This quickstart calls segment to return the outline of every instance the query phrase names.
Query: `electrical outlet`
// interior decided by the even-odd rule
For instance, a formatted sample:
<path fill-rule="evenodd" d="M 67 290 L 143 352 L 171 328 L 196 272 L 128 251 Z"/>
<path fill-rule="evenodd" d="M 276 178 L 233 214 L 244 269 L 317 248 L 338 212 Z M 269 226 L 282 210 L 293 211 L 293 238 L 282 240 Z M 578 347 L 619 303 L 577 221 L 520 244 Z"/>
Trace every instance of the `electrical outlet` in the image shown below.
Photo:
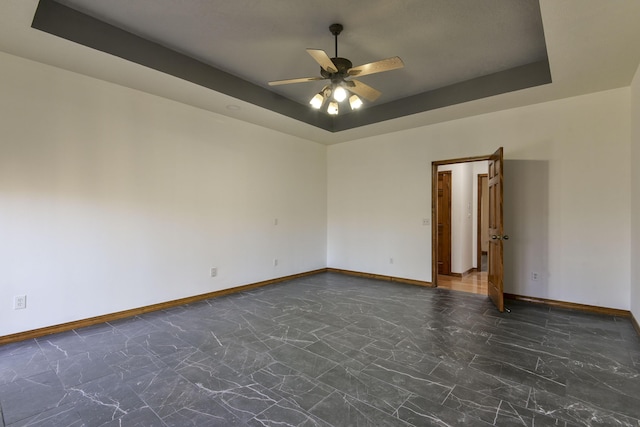
<path fill-rule="evenodd" d="M 392 258 L 390 258 L 389 261 L 390 264 L 394 264 L 394 259 Z"/>
<path fill-rule="evenodd" d="M 278 266 L 278 260 L 279 259 L 275 258 L 273 260 L 273 266 Z"/>
<path fill-rule="evenodd" d="M 532 272 L 531 275 L 531 280 L 534 281 L 538 281 L 539 279 L 539 273 L 535 272 Z"/>
<path fill-rule="evenodd" d="M 212 277 L 216 277 L 217 275 L 217 267 L 212 267 L 210 271 L 211 278 Z"/>
<path fill-rule="evenodd" d="M 427 226 L 430 225 L 430 220 L 428 218 L 424 218 L 422 224 L 423 226 Z"/>
<path fill-rule="evenodd" d="M 13 306 L 14 310 L 22 309 L 26 309 L 26 295 L 19 295 L 14 297 L 14 304 Z"/>

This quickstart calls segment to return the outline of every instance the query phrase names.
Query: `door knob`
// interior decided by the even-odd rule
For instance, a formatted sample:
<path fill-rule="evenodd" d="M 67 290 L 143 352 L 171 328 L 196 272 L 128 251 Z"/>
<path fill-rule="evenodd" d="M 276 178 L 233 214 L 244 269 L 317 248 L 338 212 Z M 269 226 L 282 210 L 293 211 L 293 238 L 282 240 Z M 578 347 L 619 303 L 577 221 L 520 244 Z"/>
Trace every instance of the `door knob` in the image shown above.
<path fill-rule="evenodd" d="M 509 236 L 507 235 L 502 236 L 500 235 L 492 235 L 491 238 L 493 240 L 509 240 Z"/>

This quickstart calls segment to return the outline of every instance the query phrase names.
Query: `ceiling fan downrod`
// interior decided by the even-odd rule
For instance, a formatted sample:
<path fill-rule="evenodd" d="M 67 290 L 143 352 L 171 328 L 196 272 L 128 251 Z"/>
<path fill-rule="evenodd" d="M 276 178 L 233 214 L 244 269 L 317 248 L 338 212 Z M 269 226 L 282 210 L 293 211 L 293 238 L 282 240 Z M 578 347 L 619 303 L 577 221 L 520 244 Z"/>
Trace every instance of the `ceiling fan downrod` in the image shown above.
<path fill-rule="evenodd" d="M 335 58 L 338 58 L 338 35 L 342 32 L 343 28 L 342 24 L 337 23 L 333 23 L 329 28 L 332 34 L 334 35 L 335 39 Z"/>

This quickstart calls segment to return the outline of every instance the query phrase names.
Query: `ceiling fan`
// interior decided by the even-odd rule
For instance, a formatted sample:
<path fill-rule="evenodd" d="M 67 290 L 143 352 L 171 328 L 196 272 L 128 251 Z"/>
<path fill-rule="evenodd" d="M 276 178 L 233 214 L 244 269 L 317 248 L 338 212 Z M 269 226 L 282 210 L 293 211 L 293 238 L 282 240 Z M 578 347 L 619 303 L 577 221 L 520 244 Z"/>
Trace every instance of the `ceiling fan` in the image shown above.
<path fill-rule="evenodd" d="M 330 58 L 325 51 L 318 49 L 305 49 L 309 54 L 321 67 L 320 76 L 289 79 L 267 82 L 271 86 L 325 80 L 331 80 L 330 84 L 325 86 L 322 90 L 311 99 L 310 103 L 315 109 L 320 109 L 328 98 L 334 98 L 329 101 L 327 110 L 329 114 L 336 115 L 339 111 L 339 103 L 348 98 L 351 109 L 357 109 L 363 105 L 361 97 L 368 101 L 373 102 L 380 96 L 381 92 L 359 81 L 352 78 L 402 68 L 404 65 L 401 59 L 397 56 L 354 67 L 350 60 L 338 56 L 338 36 L 344 28 L 341 24 L 335 23 L 328 28 L 335 37 L 335 57 Z"/>

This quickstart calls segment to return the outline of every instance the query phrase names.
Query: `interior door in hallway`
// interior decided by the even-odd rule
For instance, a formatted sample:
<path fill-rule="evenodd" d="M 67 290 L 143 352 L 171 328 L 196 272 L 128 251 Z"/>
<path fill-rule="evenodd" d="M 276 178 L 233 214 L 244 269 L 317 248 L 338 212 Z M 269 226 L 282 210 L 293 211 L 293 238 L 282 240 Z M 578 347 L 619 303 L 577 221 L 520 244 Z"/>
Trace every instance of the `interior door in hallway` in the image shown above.
<path fill-rule="evenodd" d="M 477 220 L 476 243 L 476 249 L 477 255 L 476 260 L 477 270 L 481 272 L 483 271 L 487 271 L 488 266 L 487 262 L 488 254 L 488 243 L 489 239 L 488 228 L 488 173 L 477 174 Z"/>
<path fill-rule="evenodd" d="M 503 269 L 503 245 L 508 236 L 504 235 L 503 216 L 503 150 L 501 146 L 489 159 L 488 171 L 489 209 L 489 232 L 488 269 L 488 290 L 489 296 L 497 308 L 500 312 L 504 312 Z"/>
<path fill-rule="evenodd" d="M 447 275 L 451 273 L 451 180 L 451 171 L 438 172 L 438 194 L 437 221 L 438 243 L 438 274 Z"/>

